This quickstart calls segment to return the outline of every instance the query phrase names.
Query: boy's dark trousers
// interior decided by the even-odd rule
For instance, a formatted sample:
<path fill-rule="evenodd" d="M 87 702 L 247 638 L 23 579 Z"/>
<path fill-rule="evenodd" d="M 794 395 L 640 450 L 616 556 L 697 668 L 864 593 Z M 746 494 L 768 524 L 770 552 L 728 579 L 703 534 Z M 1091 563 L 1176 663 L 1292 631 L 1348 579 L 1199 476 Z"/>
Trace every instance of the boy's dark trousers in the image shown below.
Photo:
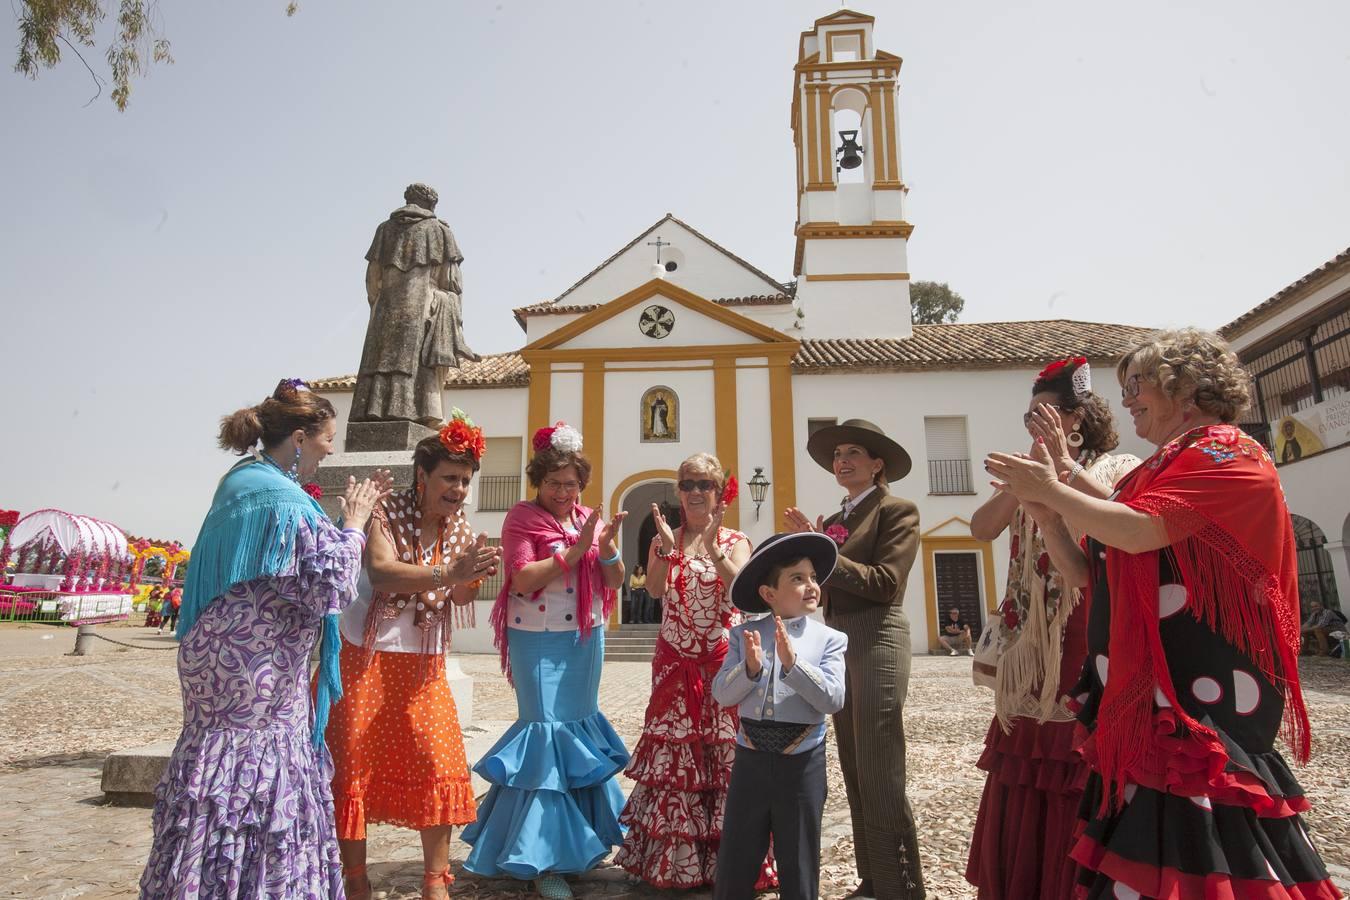
<path fill-rule="evenodd" d="M 753 895 L 771 835 L 780 883 L 780 900 L 815 900 L 818 896 L 822 814 L 827 792 L 824 740 L 815 749 L 792 756 L 753 750 L 737 745 L 727 797 L 713 894 L 714 900 L 749 900 Z"/>

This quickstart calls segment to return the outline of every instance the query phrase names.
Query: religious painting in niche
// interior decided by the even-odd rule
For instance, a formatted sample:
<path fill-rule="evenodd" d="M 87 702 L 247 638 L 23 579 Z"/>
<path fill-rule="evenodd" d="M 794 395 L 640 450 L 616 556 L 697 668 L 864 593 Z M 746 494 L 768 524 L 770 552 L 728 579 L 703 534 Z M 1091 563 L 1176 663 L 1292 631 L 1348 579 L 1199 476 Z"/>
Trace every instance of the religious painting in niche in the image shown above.
<path fill-rule="evenodd" d="M 642 442 L 677 442 L 679 438 L 679 400 L 675 392 L 667 386 L 656 386 L 647 390 L 642 397 L 640 410 L 641 422 L 640 430 Z"/>

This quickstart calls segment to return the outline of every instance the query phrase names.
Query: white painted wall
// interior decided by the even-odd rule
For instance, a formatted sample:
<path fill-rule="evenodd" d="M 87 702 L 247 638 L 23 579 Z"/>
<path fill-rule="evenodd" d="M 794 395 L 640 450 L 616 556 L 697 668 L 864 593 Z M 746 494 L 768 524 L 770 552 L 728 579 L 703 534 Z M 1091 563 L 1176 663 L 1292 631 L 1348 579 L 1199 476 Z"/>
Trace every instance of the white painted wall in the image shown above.
<path fill-rule="evenodd" d="M 794 376 L 793 383 L 798 505 L 811 516 L 836 511 L 843 495 L 831 473 L 818 466 L 805 452 L 807 418 L 863 418 L 875 423 L 908 450 L 914 465 L 910 475 L 891 486 L 892 493 L 913 500 L 920 509 L 920 532 L 928 531 L 954 515 L 969 521 L 975 510 L 993 494 L 980 463 L 992 451 L 1024 451 L 1031 441 L 1021 424 L 1037 370 L 994 370 L 971 372 L 931 372 Z M 925 416 L 966 416 L 974 495 L 929 495 L 924 423 Z M 927 652 L 928 626 L 921 559 L 913 567 L 906 590 L 905 609 L 910 621 L 914 651 Z M 994 542 L 996 596 L 1002 597 L 1007 566 L 1008 540 L 1006 533 Z M 1121 450 L 1146 457 L 1152 450 L 1129 431 L 1129 425 L 1117 419 L 1124 431 Z"/>
<path fill-rule="evenodd" d="M 739 471 L 735 473 L 740 483 L 740 497 L 738 501 L 741 529 L 748 537 L 753 545 L 757 545 L 774 533 L 775 523 L 772 486 L 777 477 L 772 464 L 772 438 L 769 415 L 769 374 L 767 368 L 759 367 L 738 368 L 736 379 L 737 394 Z M 756 467 L 762 467 L 765 476 L 771 483 L 757 521 L 748 485 Z M 743 360 L 749 366 L 762 366 L 768 363 L 766 359 Z"/>
<path fill-rule="evenodd" d="M 1320 307 L 1350 290 L 1350 271 L 1346 274 L 1317 289 L 1279 313 L 1253 327 L 1248 331 L 1231 341 L 1233 348 L 1240 352 L 1282 329 L 1317 311 Z"/>
<path fill-rule="evenodd" d="M 799 334 L 811 338 L 906 338 L 911 336 L 913 328 L 908 282 L 901 280 L 877 281 L 802 281 L 798 285 L 798 302 L 805 314 Z"/>
<path fill-rule="evenodd" d="M 652 276 L 652 266 L 656 259 L 656 249 L 645 242 L 660 239 L 674 246 L 662 249 L 662 259 L 684 257 L 677 270 L 664 276 L 670 282 L 703 297 L 710 298 L 771 294 L 781 292 L 780 286 L 756 275 L 682 226 L 672 221 L 665 223 L 593 275 L 560 301 L 565 304 L 606 303 L 646 283 Z"/>

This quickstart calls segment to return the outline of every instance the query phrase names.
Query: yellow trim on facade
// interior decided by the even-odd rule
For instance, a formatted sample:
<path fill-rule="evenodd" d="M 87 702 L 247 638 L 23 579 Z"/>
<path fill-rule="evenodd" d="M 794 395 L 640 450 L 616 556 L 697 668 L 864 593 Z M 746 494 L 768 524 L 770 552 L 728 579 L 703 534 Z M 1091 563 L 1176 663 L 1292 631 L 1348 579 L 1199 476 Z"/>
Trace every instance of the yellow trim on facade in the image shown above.
<path fill-rule="evenodd" d="M 851 24 L 871 24 L 875 22 L 874 17 L 845 8 L 829 15 L 818 19 L 813 22 L 818 32 L 820 26 L 825 26 Z M 809 35 L 815 32 L 804 32 Z"/>
<path fill-rule="evenodd" d="M 521 354 L 528 361 L 533 351 L 557 351 L 559 346 L 642 302 L 658 296 L 727 325 L 753 338 L 768 342 L 796 342 L 786 334 L 721 306 L 662 279 L 652 279 L 643 285 L 600 306 L 523 348 Z M 657 355 L 663 348 L 653 347 L 649 349 L 636 349 L 638 353 L 650 355 L 638 357 L 648 359 L 668 358 Z M 610 350 L 598 349 L 598 353 L 609 355 Z"/>
<path fill-rule="evenodd" d="M 954 517 L 921 536 L 921 544 L 929 650 L 938 649 L 938 626 L 940 615 L 936 590 L 935 557 L 938 552 L 974 552 L 980 554 L 986 615 L 993 614 L 997 607 L 996 589 L 992 543 L 977 540 L 972 537 L 958 536 L 928 536 L 953 521 L 959 522 L 969 528 L 969 523 L 958 517 Z"/>
<path fill-rule="evenodd" d="M 713 368 L 714 413 L 716 454 L 725 471 L 735 474 L 739 480 L 744 481 L 738 462 L 739 436 L 738 431 L 737 362 L 729 359 L 718 361 Z M 724 524 L 730 528 L 739 528 L 739 503 L 733 503 L 724 513 Z"/>
<path fill-rule="evenodd" d="M 833 128 L 834 124 L 830 102 L 830 94 L 827 86 L 821 86 L 825 89 L 817 91 L 817 96 L 820 107 L 819 118 L 821 125 L 818 138 L 821 143 L 819 182 L 833 185 L 835 181 L 834 173 Z"/>
<path fill-rule="evenodd" d="M 551 366 L 549 360 L 532 360 L 527 356 L 523 356 L 530 370 L 530 379 L 528 387 L 527 424 L 528 434 L 532 436 L 536 430 L 550 424 L 551 402 Z"/>
<path fill-rule="evenodd" d="M 808 161 L 807 180 L 807 190 L 819 189 L 819 166 L 818 117 L 819 105 L 816 98 L 819 90 L 818 86 L 808 84 L 804 86 L 805 93 L 806 127 L 805 141 L 807 148 Z"/>
<path fill-rule="evenodd" d="M 885 156 L 881 149 L 885 146 L 885 140 L 883 128 L 884 122 L 880 111 L 881 99 L 881 84 L 873 81 L 869 86 L 869 112 L 872 128 L 872 136 L 871 159 L 873 171 L 873 184 L 874 188 L 878 185 L 887 181 L 890 174 L 885 167 Z"/>
<path fill-rule="evenodd" d="M 773 503 L 775 531 L 788 531 L 785 515 L 786 508 L 796 505 L 795 486 L 795 463 L 794 412 L 790 358 L 781 357 L 771 362 L 769 373 L 770 417 Z"/>
<path fill-rule="evenodd" d="M 889 220 L 857 225 L 843 225 L 833 222 L 814 222 L 799 226 L 796 233 L 799 238 L 846 239 L 861 238 L 909 238 L 913 230 L 913 224 L 898 220 Z"/>
<path fill-rule="evenodd" d="M 898 125 L 896 119 L 897 109 L 896 105 L 895 82 L 888 82 L 883 85 L 883 100 L 882 104 L 887 121 L 885 130 L 888 137 L 886 148 L 887 162 L 887 170 L 891 178 L 898 179 L 900 174 L 897 151 L 898 143 Z"/>
<path fill-rule="evenodd" d="M 679 475 L 675 470 L 656 469 L 639 472 L 624 478 L 610 495 L 609 514 L 612 515 L 620 509 L 624 495 L 635 486 L 654 481 L 676 481 Z M 621 623 L 621 604 L 616 603 L 607 625 L 607 630 L 617 630 Z M 635 521 L 630 527 L 638 527 Z M 642 563 L 645 568 L 645 556 Z"/>
<path fill-rule="evenodd" d="M 530 351 L 526 361 L 571 362 L 591 360 L 654 362 L 674 360 L 712 360 L 745 357 L 757 358 L 766 356 L 772 362 L 780 357 L 790 360 L 801 345 L 795 340 L 774 342 L 715 345 L 690 345 L 643 348 L 586 348 Z M 609 370 L 615 372 L 634 371 L 630 369 L 617 368 Z"/>
<path fill-rule="evenodd" d="M 834 62 L 836 38 L 847 38 L 856 36 L 858 40 L 858 60 L 868 59 L 866 51 L 866 28 L 844 29 L 830 31 L 825 34 L 827 49 L 827 62 Z M 834 24 L 844 24 L 842 23 L 830 23 Z"/>
<path fill-rule="evenodd" d="M 898 273 L 858 273 L 836 274 L 808 274 L 803 277 L 808 281 L 857 281 L 880 280 L 910 280 L 910 275 L 906 272 Z"/>
<path fill-rule="evenodd" d="M 584 438 L 586 455 L 592 466 L 591 478 L 582 494 L 582 501 L 585 505 L 593 507 L 601 506 L 603 501 L 605 391 L 604 386 L 605 373 L 603 360 L 587 360 L 583 368 L 582 383 L 582 433 Z M 612 515 L 613 510 L 607 510 L 607 514 Z"/>

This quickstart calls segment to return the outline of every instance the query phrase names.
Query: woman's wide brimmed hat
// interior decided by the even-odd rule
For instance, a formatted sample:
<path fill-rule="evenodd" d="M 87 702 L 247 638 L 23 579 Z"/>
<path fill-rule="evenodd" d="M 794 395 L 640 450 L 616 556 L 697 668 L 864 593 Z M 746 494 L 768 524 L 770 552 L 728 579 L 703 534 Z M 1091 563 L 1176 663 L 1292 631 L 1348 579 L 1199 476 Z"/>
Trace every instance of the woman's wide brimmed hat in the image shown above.
<path fill-rule="evenodd" d="M 742 611 L 749 613 L 769 612 L 769 608 L 760 595 L 758 589 L 773 565 L 784 560 L 806 557 L 811 560 L 818 582 L 823 583 L 836 566 L 838 549 L 834 539 L 816 532 L 774 534 L 758 546 L 734 579 L 730 591 L 733 604 Z"/>
<path fill-rule="evenodd" d="M 848 419 L 841 423 L 819 429 L 808 439 L 807 450 L 812 459 L 825 469 L 833 471 L 833 459 L 835 448 L 844 443 L 856 444 L 865 448 L 874 456 L 883 460 L 885 477 L 888 482 L 898 481 L 908 474 L 912 466 L 909 454 L 901 445 L 884 434 L 877 425 L 862 419 Z"/>

